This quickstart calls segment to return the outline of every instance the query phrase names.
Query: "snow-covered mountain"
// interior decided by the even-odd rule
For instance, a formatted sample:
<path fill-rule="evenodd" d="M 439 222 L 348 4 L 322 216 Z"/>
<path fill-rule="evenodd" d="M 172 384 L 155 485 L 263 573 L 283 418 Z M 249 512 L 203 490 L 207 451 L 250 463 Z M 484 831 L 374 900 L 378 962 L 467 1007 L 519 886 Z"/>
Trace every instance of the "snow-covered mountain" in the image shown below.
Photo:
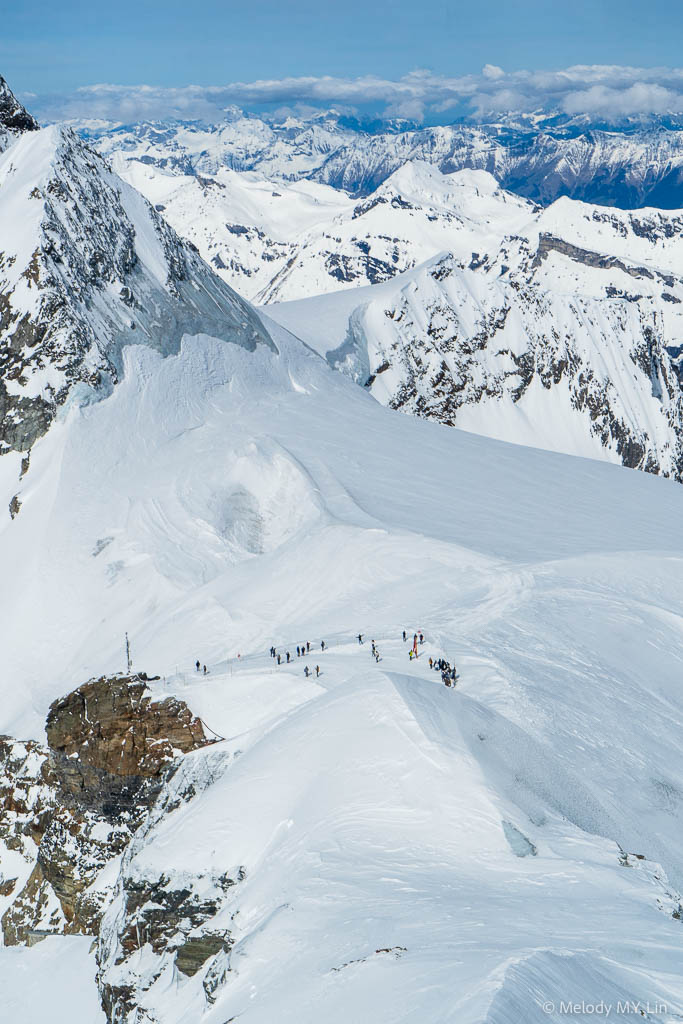
<path fill-rule="evenodd" d="M 128 160 L 135 160 L 173 173 L 215 176 L 222 168 L 255 172 L 261 177 L 278 180 L 308 178 L 341 189 L 356 197 L 369 195 L 407 161 L 433 162 L 443 173 L 469 168 L 491 172 L 503 187 L 546 205 L 564 195 L 590 202 L 630 209 L 647 205 L 673 209 L 683 208 L 683 130 L 663 120 L 644 125 L 625 125 L 611 130 L 584 125 L 555 124 L 553 118 L 474 125 L 459 125 L 422 128 L 394 125 L 370 131 L 332 113 L 303 118 L 265 119 L 235 111 L 221 124 L 146 122 L 130 125 L 85 122 L 75 125 L 106 156 L 119 152 Z"/>
<path fill-rule="evenodd" d="M 335 190 L 306 181 L 280 183 L 223 169 L 213 178 L 171 175 L 139 162 L 125 162 L 115 153 L 114 166 L 126 180 L 142 192 L 184 238 L 190 239 L 221 276 L 253 301 L 264 303 L 293 299 L 385 281 L 445 250 L 468 256 L 474 249 L 498 244 L 505 234 L 515 234 L 533 216 L 536 206 L 491 186 L 491 177 L 474 171 L 447 177 L 429 165 L 407 163 L 365 200 L 356 201 Z"/>
<path fill-rule="evenodd" d="M 225 169 L 214 178 L 172 175 L 133 161 L 127 163 L 117 154 L 114 163 L 201 252 L 222 277 L 259 302 L 278 303 L 275 317 L 384 403 L 410 413 L 499 438 L 594 457 L 602 457 L 681 479 L 683 468 L 683 409 L 679 379 L 682 331 L 682 213 L 649 210 L 628 213 L 562 199 L 545 209 L 504 190 L 484 170 L 443 174 L 431 164 L 408 162 L 363 201 L 310 182 L 276 183 Z M 338 291 L 345 295 L 287 306 L 280 303 Z"/>
<path fill-rule="evenodd" d="M 429 222 L 429 198 L 438 187 L 452 216 L 450 243 L 424 264 L 381 285 L 271 306 L 272 315 L 390 407 L 502 439 L 588 456 L 620 460 L 625 465 L 683 478 L 683 395 L 680 382 L 683 286 L 679 271 L 683 254 L 683 214 L 649 210 L 627 213 L 562 199 L 543 211 L 503 192 L 486 172 L 464 172 L 445 176 L 426 165 L 411 165 L 414 210 L 421 190 Z"/>
<path fill-rule="evenodd" d="M 167 352 L 177 351 L 183 334 L 209 333 L 252 347 L 260 342 L 271 344 L 264 329 L 244 302 L 205 265 L 195 250 L 181 239 L 137 192 L 112 173 L 105 161 L 70 130 L 54 126 L 37 132 L 29 123 L 0 157 L 0 355 L 0 447 L 27 451 L 75 389 L 106 391 L 121 373 L 121 348 L 134 339 Z"/>
<path fill-rule="evenodd" d="M 539 214 L 482 174 L 444 183 L 433 169 L 405 171 L 402 189 L 454 190 L 453 250 L 379 285 L 255 311 L 229 289 L 144 201 L 68 131 L 51 129 L 14 136 L 0 160 L 0 215 L 9 308 L 33 329 L 39 313 L 52 342 L 42 350 L 45 390 L 28 356 L 24 382 L 1 367 L 9 394 L 31 381 L 56 403 L 56 373 L 66 398 L 31 437 L 30 461 L 17 440 L 0 461 L 0 771 L 0 980 L 3 1018 L 28 1024 L 305 1024 L 312 1022 L 535 1024 L 566 1020 L 563 1004 L 608 1005 L 610 1020 L 678 1020 L 682 1015 L 683 764 L 681 758 L 683 488 L 675 482 L 602 462 L 520 447 L 389 410 L 319 354 L 350 315 L 384 317 L 390 332 L 375 334 L 403 370 L 401 324 L 430 314 L 433 340 L 462 339 L 485 309 L 498 310 L 470 340 L 472 382 L 500 371 L 502 336 L 541 347 L 545 327 L 580 311 L 593 372 L 603 348 L 625 412 L 650 413 L 626 352 L 646 300 L 594 292 L 607 287 L 678 297 L 675 218 L 653 213 L 617 218 L 588 206 L 567 237 L 561 207 Z M 357 363 L 371 345 L 369 333 L 350 334 L 336 361 Z M 430 657 L 458 665 L 456 686 L 430 667 Z M 614 234 L 623 249 L 609 258 L 588 246 Z M 389 198 L 361 216 L 412 212 Z M 651 383 L 663 380 L 657 338 L 652 340 Z M 281 326 L 290 315 L 302 325 L 303 341 Z M 489 240 L 475 260 L 469 251 L 472 235 Z M 425 225 L 423 211 L 413 211 L 416 246 Z M 84 389 L 84 369 L 94 365 L 100 376 Z M 35 299 L 46 293 L 65 320 Z M 14 424 L 28 407 L 15 403 Z"/>

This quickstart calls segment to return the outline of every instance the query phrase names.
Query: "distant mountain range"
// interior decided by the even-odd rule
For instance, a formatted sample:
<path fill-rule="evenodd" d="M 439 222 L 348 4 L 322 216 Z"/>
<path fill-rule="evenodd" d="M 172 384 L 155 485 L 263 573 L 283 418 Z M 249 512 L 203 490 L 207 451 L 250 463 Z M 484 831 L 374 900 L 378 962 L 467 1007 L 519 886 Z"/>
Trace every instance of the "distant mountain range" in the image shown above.
<path fill-rule="evenodd" d="M 368 195 L 408 160 L 427 161 L 446 173 L 466 168 L 487 170 L 506 188 L 545 205 L 562 196 L 624 208 L 636 208 L 648 205 L 668 209 L 683 208 L 683 128 L 672 118 L 651 119 L 614 128 L 592 124 L 584 118 L 520 117 L 478 125 L 463 124 L 422 128 L 402 122 L 364 125 L 330 112 L 304 118 L 267 119 L 232 111 L 223 123 L 205 126 L 197 122 L 144 122 L 128 125 L 86 121 L 75 126 L 105 155 L 121 152 L 126 156 L 177 173 L 214 175 L 223 167 L 286 180 L 306 178 L 342 189 L 355 197 Z"/>

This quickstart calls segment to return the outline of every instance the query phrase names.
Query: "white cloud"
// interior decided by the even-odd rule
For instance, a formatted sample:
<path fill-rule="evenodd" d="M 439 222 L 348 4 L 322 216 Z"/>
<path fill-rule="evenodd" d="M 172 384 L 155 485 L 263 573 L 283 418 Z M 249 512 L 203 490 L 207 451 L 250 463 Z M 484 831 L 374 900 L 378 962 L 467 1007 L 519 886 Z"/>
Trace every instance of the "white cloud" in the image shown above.
<path fill-rule="evenodd" d="M 579 65 L 558 71 L 507 71 L 487 63 L 480 74 L 450 77 L 419 69 L 395 80 L 370 75 L 354 78 L 310 76 L 237 82 L 212 87 L 190 86 L 171 88 L 102 84 L 83 87 L 70 94 L 37 97 L 31 101 L 32 111 L 44 119 L 93 118 L 127 121 L 169 117 L 220 120 L 223 110 L 235 104 L 247 110 L 267 106 L 297 108 L 334 106 L 420 120 L 450 110 L 482 118 L 496 112 L 562 111 L 568 114 L 584 113 L 614 120 L 628 116 L 683 112 L 683 68 L 659 68 L 651 69 L 598 65 Z"/>
<path fill-rule="evenodd" d="M 563 109 L 568 114 L 584 113 L 608 118 L 648 114 L 660 114 L 683 110 L 683 94 L 653 83 L 638 82 L 625 89 L 618 89 L 603 85 L 596 85 L 586 90 L 568 93 L 563 102 Z"/>
<path fill-rule="evenodd" d="M 505 73 L 498 65 L 486 64 L 482 69 L 482 75 L 486 78 L 492 80 L 498 79 L 504 77 Z"/>

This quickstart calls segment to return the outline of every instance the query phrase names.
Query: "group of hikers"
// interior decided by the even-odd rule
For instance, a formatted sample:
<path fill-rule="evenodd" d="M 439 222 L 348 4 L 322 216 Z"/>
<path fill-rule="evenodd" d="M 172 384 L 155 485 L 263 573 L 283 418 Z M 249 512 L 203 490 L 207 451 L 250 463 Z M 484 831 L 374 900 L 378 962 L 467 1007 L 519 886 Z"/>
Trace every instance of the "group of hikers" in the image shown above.
<path fill-rule="evenodd" d="M 429 656 L 429 668 L 441 672 L 442 680 L 446 686 L 454 686 L 458 677 L 456 667 L 442 658 L 434 659 Z M 293 657 L 288 650 L 283 654 L 277 651 L 275 646 L 271 646 L 269 651 L 270 657 L 276 661 L 278 666 L 282 664 L 289 664 L 293 662 Z M 422 632 L 415 632 L 413 636 L 411 646 L 409 650 L 409 658 L 411 660 L 419 658 L 418 647 L 424 644 L 424 636 Z M 297 658 L 307 657 L 311 652 L 311 643 L 309 641 L 296 646 L 296 654 Z M 321 671 L 318 663 L 313 670 L 306 664 L 304 668 L 304 675 L 308 678 L 315 670 L 316 679 L 320 676 Z M 377 664 L 381 659 L 379 650 L 374 640 L 371 640 L 371 653 Z M 196 671 L 207 675 L 207 667 L 196 660 Z M 359 646 L 364 644 L 363 633 L 359 633 L 357 637 Z M 320 649 L 323 653 L 327 648 L 325 641 L 320 640 Z M 402 632 L 403 643 L 408 640 L 408 635 L 405 628 Z"/>
<path fill-rule="evenodd" d="M 296 650 L 297 657 L 305 657 L 311 652 L 311 645 L 308 641 L 304 644 L 297 645 Z M 269 653 L 271 658 L 275 659 L 278 665 L 283 664 L 283 656 L 278 652 L 274 646 L 271 646 Z M 284 657 L 284 663 L 288 664 L 292 661 L 292 657 L 289 651 L 286 651 Z M 307 678 L 312 674 L 313 670 L 306 664 L 304 670 L 304 674 Z M 326 649 L 325 640 L 321 640 L 320 644 L 320 648 L 323 653 Z M 316 664 L 315 669 L 316 678 L 320 676 L 320 667 Z"/>
<path fill-rule="evenodd" d="M 377 664 L 381 660 L 380 656 L 379 651 L 374 640 L 371 640 L 371 653 Z M 364 641 L 363 638 L 363 634 L 359 633 L 358 636 L 358 641 L 359 645 L 363 645 Z"/>
<path fill-rule="evenodd" d="M 449 662 L 441 658 L 433 660 L 430 656 L 429 661 L 430 668 L 441 672 L 441 676 L 442 680 L 446 686 L 454 686 L 458 677 L 457 670 L 455 665 L 451 666 Z"/>
<path fill-rule="evenodd" d="M 455 665 L 451 666 L 444 658 L 433 659 L 430 655 L 429 660 L 429 667 L 441 672 L 441 678 L 445 685 L 449 687 L 454 686 L 458 677 L 457 670 Z M 424 637 L 422 632 L 413 634 L 413 640 L 412 645 L 409 651 L 409 659 L 411 660 L 419 658 L 418 649 L 418 645 L 424 645 Z M 407 639 L 407 635 L 404 629 L 402 635 L 404 643 Z"/>

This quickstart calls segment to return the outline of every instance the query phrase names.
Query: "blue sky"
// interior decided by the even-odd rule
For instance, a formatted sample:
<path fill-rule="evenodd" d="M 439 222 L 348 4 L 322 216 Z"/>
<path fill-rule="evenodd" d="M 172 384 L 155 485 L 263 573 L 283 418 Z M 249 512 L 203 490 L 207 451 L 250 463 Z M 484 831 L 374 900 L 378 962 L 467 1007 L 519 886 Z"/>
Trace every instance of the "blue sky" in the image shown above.
<path fill-rule="evenodd" d="M 34 93 L 37 107 L 81 105 L 95 112 L 99 103 L 112 105 L 115 94 L 134 102 L 133 86 L 146 85 L 154 88 L 140 101 L 173 107 L 185 86 L 221 87 L 267 80 L 272 88 L 252 94 L 240 88 L 184 100 L 190 109 L 193 103 L 237 102 L 256 109 L 260 104 L 334 103 L 360 107 L 364 97 L 381 112 L 396 113 L 433 109 L 445 102 L 438 89 L 423 99 L 414 83 L 392 98 L 389 88 L 375 90 L 370 80 L 399 82 L 420 68 L 435 82 L 472 79 L 472 85 L 459 91 L 478 96 L 477 78 L 490 95 L 498 71 L 481 76 L 484 65 L 525 76 L 526 92 L 519 90 L 521 79 L 513 79 L 503 95 L 526 104 L 542 96 L 541 71 L 559 72 L 574 65 L 619 65 L 647 69 L 676 68 L 679 63 L 683 8 L 681 0 L 575 0 L 565 4 L 554 0 L 471 0 L 465 3 L 454 0 L 349 0 L 339 3 L 309 0 L 221 0 L 163 0 L 119 0 L 115 3 L 34 0 L 4 5 L 0 43 L 0 71 L 19 95 Z M 644 76 L 586 76 L 585 84 L 573 79 L 572 94 L 596 87 L 631 89 L 636 106 L 662 106 L 683 91 L 677 77 L 650 71 Z M 119 94 L 75 91 L 101 82 L 127 88 Z M 342 85 L 359 80 L 368 87 L 347 88 Z M 299 91 L 290 80 L 307 79 Z M 288 82 L 278 93 L 277 82 Z"/>

